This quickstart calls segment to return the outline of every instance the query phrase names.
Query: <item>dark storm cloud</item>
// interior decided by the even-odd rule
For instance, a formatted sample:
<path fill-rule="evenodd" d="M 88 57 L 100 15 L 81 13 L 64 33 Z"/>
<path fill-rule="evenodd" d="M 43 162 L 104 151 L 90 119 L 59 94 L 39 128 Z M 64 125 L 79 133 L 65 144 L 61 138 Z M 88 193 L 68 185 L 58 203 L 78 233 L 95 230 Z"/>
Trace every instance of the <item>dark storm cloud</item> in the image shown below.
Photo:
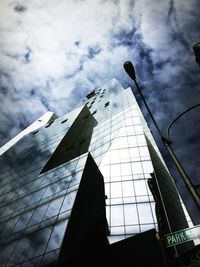
<path fill-rule="evenodd" d="M 22 53 L 19 54 L 15 53 L 6 53 L 6 56 L 10 57 L 12 59 L 16 60 L 20 60 L 24 62 L 25 63 L 30 63 L 31 59 L 31 55 L 32 51 L 31 48 L 27 47 L 26 48 L 24 52 L 25 53 L 20 54 Z"/>
<path fill-rule="evenodd" d="M 136 42 L 136 34 L 137 28 L 132 28 L 132 29 L 128 31 L 127 29 L 119 29 L 119 31 L 113 35 L 113 41 L 112 43 L 113 47 L 120 46 L 133 46 Z"/>
<path fill-rule="evenodd" d="M 75 44 L 78 48 L 79 47 L 81 42 L 80 41 L 76 41 Z"/>
<path fill-rule="evenodd" d="M 152 104 L 155 113 L 160 113 L 160 105 L 166 108 L 170 100 L 172 101 L 177 91 L 182 89 L 187 82 L 191 83 L 190 75 L 188 75 L 187 69 L 191 68 L 187 64 L 184 72 L 185 58 L 185 54 L 188 54 L 189 44 L 186 40 L 183 33 L 179 29 L 179 23 L 177 17 L 174 1 L 170 1 L 169 3 L 167 19 L 167 29 L 169 33 L 169 37 L 168 42 L 160 49 L 163 49 L 163 57 L 158 58 L 156 50 L 151 48 L 148 44 L 144 42 L 143 35 L 138 32 L 138 28 L 127 34 L 124 32 L 119 35 L 121 40 L 125 43 L 131 44 L 131 46 L 137 47 L 137 53 L 135 61 L 136 70 L 141 84 L 145 85 L 144 93 Z M 182 107 L 182 103 L 176 103 L 176 107 L 172 106 L 174 111 Z M 184 74 L 181 80 L 179 75 L 183 70 Z M 165 76 L 165 80 L 161 78 Z M 170 40 L 172 44 L 169 44 Z"/>
<path fill-rule="evenodd" d="M 83 68 L 84 60 L 80 60 L 80 63 L 77 69 L 73 70 L 74 71 L 69 74 L 67 74 L 63 77 L 67 80 L 68 79 L 74 78 L 78 73 L 79 75 L 79 72 L 83 70 Z"/>
<path fill-rule="evenodd" d="M 44 107 L 46 107 L 47 110 L 49 110 L 49 106 L 48 99 L 44 97 L 41 97 L 41 103 L 42 103 Z"/>
<path fill-rule="evenodd" d="M 141 34 L 139 25 L 138 24 L 138 28 L 133 27 L 133 28 L 128 31 L 129 30 L 123 29 L 119 29 L 119 31 L 114 34 L 112 40 L 113 40 L 112 44 L 115 46 L 126 46 L 132 48 L 132 51 L 133 63 L 136 69 L 136 75 L 138 78 L 138 80 L 144 81 L 153 79 L 154 61 L 153 63 L 152 54 L 153 50 L 144 42 L 142 34 Z"/>
<path fill-rule="evenodd" d="M 31 59 L 30 59 L 32 51 L 31 48 L 27 47 L 26 48 L 27 51 L 24 56 L 26 63 L 30 63 Z"/>
<path fill-rule="evenodd" d="M 176 10 L 174 5 L 174 1 L 172 0 L 170 0 L 169 4 L 169 8 L 167 18 L 167 22 L 169 22 L 171 17 L 173 17 L 174 15 L 176 23 L 177 21 L 176 14 Z"/>
<path fill-rule="evenodd" d="M 15 4 L 14 10 L 18 13 L 22 13 L 26 11 L 26 7 L 25 6 L 21 4 L 17 4 L 16 6 Z"/>
<path fill-rule="evenodd" d="M 12 58 L 13 59 L 17 60 L 22 56 L 18 54 L 14 54 L 6 53 L 7 56 Z"/>
<path fill-rule="evenodd" d="M 190 49 L 190 45 L 188 41 L 185 39 L 184 34 L 179 26 L 179 23 L 177 18 L 177 14 L 174 2 L 173 0 L 170 0 L 168 14 L 166 23 L 168 24 L 171 29 L 171 37 L 173 42 L 176 41 L 174 42 L 178 41 L 183 46 L 187 49 Z"/>
<path fill-rule="evenodd" d="M 88 58 L 92 59 L 101 52 L 102 49 L 97 45 L 93 47 L 89 47 L 88 50 Z"/>

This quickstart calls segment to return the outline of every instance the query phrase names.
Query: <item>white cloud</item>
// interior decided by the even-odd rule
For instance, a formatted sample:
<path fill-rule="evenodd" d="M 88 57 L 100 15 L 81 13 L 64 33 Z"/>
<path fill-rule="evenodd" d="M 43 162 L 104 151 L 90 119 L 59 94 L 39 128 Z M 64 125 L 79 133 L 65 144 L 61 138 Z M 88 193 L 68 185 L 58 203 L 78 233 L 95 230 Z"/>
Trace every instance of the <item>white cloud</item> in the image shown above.
<path fill-rule="evenodd" d="M 169 62 L 161 69 L 155 68 L 152 73 L 159 77 L 158 82 L 167 81 L 166 72 L 170 74 L 171 60 L 179 54 L 180 59 L 183 52 L 177 46 L 177 40 L 173 45 L 171 41 L 172 26 L 166 24 L 169 8 L 169 1 L 155 1 L 145 0 L 141 1 L 125 0 L 114 1 L 94 0 L 77 1 L 71 0 L 40 0 L 13 1 L 1 0 L 0 7 L 0 60 L 1 86 L 3 86 L 4 96 L 1 107 L 8 117 L 15 117 L 14 125 L 19 116 L 6 106 L 10 105 L 14 107 L 25 115 L 35 119 L 39 112 L 46 112 L 47 106 L 52 108 L 57 114 L 62 114 L 76 104 L 76 100 L 83 96 L 88 91 L 100 86 L 113 77 L 124 79 L 125 73 L 123 69 L 123 64 L 126 60 L 133 59 L 144 77 L 150 68 L 154 68 L 153 64 L 165 61 Z M 191 23 L 193 18 L 191 14 L 193 10 L 186 0 L 182 1 L 178 0 L 174 5 L 179 11 L 176 15 L 177 20 L 175 24 L 180 26 L 183 21 L 183 15 L 188 13 L 188 19 Z M 190 26 L 184 21 L 185 29 Z M 1 114 L 0 121 L 5 121 Z M 142 59 L 141 52 L 146 54 Z M 69 96 L 73 93 L 73 99 Z"/>

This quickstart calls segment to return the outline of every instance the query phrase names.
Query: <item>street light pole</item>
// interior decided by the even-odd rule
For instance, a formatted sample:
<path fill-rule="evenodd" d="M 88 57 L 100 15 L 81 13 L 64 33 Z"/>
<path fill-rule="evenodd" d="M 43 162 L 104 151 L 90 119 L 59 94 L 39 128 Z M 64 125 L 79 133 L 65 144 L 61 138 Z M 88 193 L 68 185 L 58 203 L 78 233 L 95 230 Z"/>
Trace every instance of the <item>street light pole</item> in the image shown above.
<path fill-rule="evenodd" d="M 145 105 L 154 124 L 163 143 L 171 157 L 174 163 L 184 182 L 188 190 L 193 198 L 199 209 L 200 211 L 200 198 L 196 190 L 196 189 L 189 178 L 182 166 L 176 157 L 176 156 L 173 150 L 172 149 L 171 144 L 172 142 L 163 135 L 156 121 L 155 120 L 153 115 L 150 109 L 149 108 L 147 103 L 137 82 L 134 68 L 133 64 L 129 61 L 128 61 L 124 63 L 124 68 L 127 73 L 133 81 L 134 81 L 138 91 Z"/>

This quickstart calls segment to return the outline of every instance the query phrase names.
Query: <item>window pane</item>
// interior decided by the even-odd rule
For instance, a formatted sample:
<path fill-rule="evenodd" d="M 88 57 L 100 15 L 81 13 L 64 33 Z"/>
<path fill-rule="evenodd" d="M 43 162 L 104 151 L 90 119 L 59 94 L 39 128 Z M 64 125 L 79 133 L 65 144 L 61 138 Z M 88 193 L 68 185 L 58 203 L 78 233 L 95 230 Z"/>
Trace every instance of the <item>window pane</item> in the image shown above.
<path fill-rule="evenodd" d="M 67 189 L 69 186 L 71 180 L 71 176 L 67 176 L 69 177 L 63 177 L 62 180 L 59 181 L 58 186 L 56 192 L 57 193 L 62 191 L 67 190 Z"/>
<path fill-rule="evenodd" d="M 119 176 L 120 174 L 120 165 L 118 164 L 114 164 L 110 166 L 111 170 L 111 177 L 114 176 Z"/>
<path fill-rule="evenodd" d="M 155 225 L 153 224 L 145 224 L 147 225 L 143 224 L 145 225 L 141 225 L 141 230 L 142 232 L 155 228 Z"/>
<path fill-rule="evenodd" d="M 133 162 L 132 165 L 132 170 L 133 174 L 138 174 L 143 173 L 142 165 L 141 162 Z"/>
<path fill-rule="evenodd" d="M 112 149 L 119 149 L 119 138 L 115 138 L 112 143 L 111 148 Z"/>
<path fill-rule="evenodd" d="M 124 207 L 125 220 L 125 224 L 138 224 L 138 217 L 136 208 L 136 204 L 125 204 Z"/>
<path fill-rule="evenodd" d="M 67 220 L 60 222 L 55 225 L 50 239 L 46 250 L 48 252 L 52 250 L 54 250 L 58 248 L 60 248 L 61 244 L 65 231 L 68 221 L 69 220 Z"/>
<path fill-rule="evenodd" d="M 60 207 L 62 203 L 64 197 L 63 197 L 56 199 L 50 202 L 50 204 L 45 215 L 45 219 L 52 217 L 58 214 L 59 212 Z"/>
<path fill-rule="evenodd" d="M 133 121 L 134 125 L 136 124 L 140 124 L 141 123 L 140 118 L 141 117 L 133 117 Z"/>
<path fill-rule="evenodd" d="M 74 185 L 79 183 L 82 175 L 82 172 L 78 172 L 76 173 L 71 176 L 71 180 L 70 187 Z"/>
<path fill-rule="evenodd" d="M 140 203 L 142 204 L 138 204 L 138 208 L 139 218 L 141 224 L 149 223 L 153 223 L 153 221 L 150 205 L 147 203 Z"/>
<path fill-rule="evenodd" d="M 133 225 L 129 226 L 125 226 L 126 234 L 136 234 L 140 232 L 139 225 Z"/>
<path fill-rule="evenodd" d="M 128 126 L 126 127 L 127 135 L 130 135 L 135 134 L 135 131 L 133 126 Z"/>
<path fill-rule="evenodd" d="M 128 126 L 134 124 L 132 122 L 132 118 L 127 118 L 125 121 L 125 125 L 127 125 Z"/>
<path fill-rule="evenodd" d="M 143 129 L 141 125 L 137 125 L 136 127 L 135 125 L 135 130 L 136 134 L 142 134 L 143 133 Z"/>
<path fill-rule="evenodd" d="M 123 210 L 123 206 L 121 205 L 117 205 L 115 206 L 111 206 L 111 225 L 114 226 L 120 225 L 124 225 Z"/>
<path fill-rule="evenodd" d="M 153 171 L 153 167 L 151 161 L 144 161 L 142 162 L 144 173 L 152 173 Z"/>
<path fill-rule="evenodd" d="M 135 195 L 133 186 L 133 182 L 131 181 L 126 181 L 122 183 L 123 191 L 123 196 L 126 197 L 133 196 Z"/>
<path fill-rule="evenodd" d="M 119 131 L 119 136 L 123 136 L 126 135 L 126 127 L 122 127 Z"/>
<path fill-rule="evenodd" d="M 117 226 L 113 227 L 111 227 L 111 235 L 117 235 L 124 234 L 124 226 L 115 227 Z"/>
<path fill-rule="evenodd" d="M 106 153 L 101 162 L 102 165 L 105 165 L 110 164 L 110 151 Z"/>
<path fill-rule="evenodd" d="M 129 163 L 125 163 L 121 164 L 121 175 L 131 175 L 132 173 L 131 168 L 131 164 Z"/>
<path fill-rule="evenodd" d="M 121 182 L 117 183 L 119 182 L 113 182 L 115 183 L 111 183 L 111 198 L 117 197 L 121 197 L 122 195 Z"/>
<path fill-rule="evenodd" d="M 60 211 L 61 213 L 67 210 L 71 209 L 75 199 L 77 192 L 75 191 L 72 192 L 67 194 L 65 197 L 64 201 L 62 205 L 61 211 Z"/>
<path fill-rule="evenodd" d="M 131 148 L 129 149 L 130 155 L 131 160 L 135 160 L 133 159 L 138 160 L 140 156 L 139 154 L 139 151 L 137 147 L 133 148 Z"/>
<path fill-rule="evenodd" d="M 114 235 L 113 236 L 109 236 L 108 239 L 110 244 L 111 243 L 117 242 L 121 240 L 125 239 L 125 235 L 117 235 L 119 236 L 115 235 L 117 236 Z"/>
<path fill-rule="evenodd" d="M 43 218 L 48 206 L 48 204 L 44 204 L 46 205 L 43 205 L 37 208 L 36 209 L 28 224 L 28 226 L 33 225 L 42 221 Z"/>
<path fill-rule="evenodd" d="M 138 135 L 137 137 L 137 141 L 139 145 L 143 145 L 147 143 L 146 142 L 144 135 Z"/>
<path fill-rule="evenodd" d="M 1 248 L 1 264 L 4 266 L 3 264 L 6 264 L 12 253 L 14 249 L 17 242 L 18 241 L 15 241 L 6 245 Z"/>
<path fill-rule="evenodd" d="M 129 154 L 129 150 L 127 149 L 121 149 L 120 152 L 120 159 L 128 159 L 130 157 Z"/>
<path fill-rule="evenodd" d="M 27 223 L 28 223 L 29 220 L 33 212 L 33 210 L 30 211 L 25 213 L 21 215 L 16 225 L 15 224 L 14 232 L 20 231 L 21 230 L 25 228 Z"/>
<path fill-rule="evenodd" d="M 102 165 L 104 166 L 100 166 L 100 168 L 99 168 L 101 172 L 104 177 L 109 177 L 110 175 L 110 165 Z"/>
<path fill-rule="evenodd" d="M 30 239 L 26 238 L 22 238 L 18 243 L 15 249 L 9 262 L 9 264 L 16 264 L 22 262 L 29 248 L 31 243 Z"/>
<path fill-rule="evenodd" d="M 143 180 L 136 180 L 138 181 L 134 181 L 135 191 L 137 196 L 143 195 L 147 195 L 147 191 L 145 181 Z"/>
<path fill-rule="evenodd" d="M 34 233 L 32 237 L 31 238 L 32 244 L 31 242 L 31 247 L 26 258 L 26 259 L 30 259 L 37 256 L 41 255 L 44 251 L 48 240 L 52 230 L 50 229 L 52 228 L 46 228 Z"/>
<path fill-rule="evenodd" d="M 137 141 L 136 136 L 128 136 L 127 139 L 128 137 L 128 141 L 129 147 L 132 147 L 137 145 Z"/>
<path fill-rule="evenodd" d="M 114 150 L 111 150 L 110 153 L 110 160 L 111 164 L 114 163 L 119 163 L 120 162 L 120 158 L 119 151 L 118 149 Z"/>
<path fill-rule="evenodd" d="M 128 146 L 128 144 L 127 137 L 119 137 L 118 139 L 120 148 L 127 148 Z"/>
<path fill-rule="evenodd" d="M 46 265 L 48 264 L 55 263 L 58 258 L 58 257 L 60 250 L 58 249 L 56 250 L 55 250 L 51 252 L 45 254 L 43 258 L 42 265 Z"/>
<path fill-rule="evenodd" d="M 141 147 L 139 147 L 139 149 L 141 157 L 149 157 L 149 152 L 147 147 L 145 146 Z"/>

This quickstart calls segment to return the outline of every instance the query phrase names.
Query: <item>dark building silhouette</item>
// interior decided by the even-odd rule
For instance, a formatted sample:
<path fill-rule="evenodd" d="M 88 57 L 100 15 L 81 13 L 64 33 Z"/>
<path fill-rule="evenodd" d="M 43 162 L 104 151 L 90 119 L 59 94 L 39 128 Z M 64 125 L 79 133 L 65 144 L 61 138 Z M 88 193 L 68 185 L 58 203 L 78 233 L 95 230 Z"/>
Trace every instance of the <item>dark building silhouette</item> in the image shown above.
<path fill-rule="evenodd" d="M 175 266 L 175 258 L 190 250 L 194 244 L 190 242 L 169 249 L 165 247 L 163 238 L 165 234 L 188 227 L 177 190 L 154 141 L 130 88 L 124 90 L 116 80 L 112 80 L 101 88 L 88 94 L 79 107 L 60 118 L 51 117 L 47 124 L 23 136 L 0 157 L 0 247 L 0 267 L 21 266 L 25 267 L 38 266 L 75 266 L 79 265 L 102 266 L 109 264 L 115 266 Z"/>

